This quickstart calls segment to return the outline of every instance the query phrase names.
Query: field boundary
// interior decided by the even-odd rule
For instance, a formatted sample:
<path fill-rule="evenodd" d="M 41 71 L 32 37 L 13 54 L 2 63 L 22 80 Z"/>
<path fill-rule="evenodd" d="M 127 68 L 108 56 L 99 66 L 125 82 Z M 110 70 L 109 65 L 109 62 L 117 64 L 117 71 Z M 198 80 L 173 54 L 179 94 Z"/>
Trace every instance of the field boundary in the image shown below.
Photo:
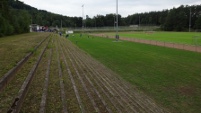
<path fill-rule="evenodd" d="M 180 44 L 176 43 L 165 42 L 153 40 L 140 39 L 134 38 L 121 37 L 120 40 L 124 40 L 134 42 L 146 44 L 158 46 L 172 48 L 183 50 L 191 51 L 201 53 L 201 46 L 195 45 Z M 109 36 L 105 34 L 91 34 L 89 35 L 103 37 L 107 38 L 111 38 L 114 39 L 114 38 L 113 36 Z"/>

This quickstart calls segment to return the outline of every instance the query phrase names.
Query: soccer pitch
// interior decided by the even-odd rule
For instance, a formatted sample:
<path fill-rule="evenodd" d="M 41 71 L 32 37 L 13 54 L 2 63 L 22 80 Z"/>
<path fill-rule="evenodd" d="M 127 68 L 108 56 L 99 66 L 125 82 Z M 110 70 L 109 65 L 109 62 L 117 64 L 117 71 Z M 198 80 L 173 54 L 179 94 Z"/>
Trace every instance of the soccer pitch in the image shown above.
<path fill-rule="evenodd" d="M 201 33 L 197 32 L 161 32 L 149 31 L 145 31 L 143 32 L 119 32 L 120 39 L 121 38 L 125 38 L 123 37 L 130 38 L 134 38 L 141 39 L 152 40 L 164 42 L 168 42 L 175 43 L 191 45 L 201 45 Z M 116 33 L 103 33 L 106 35 L 112 36 Z"/>
<path fill-rule="evenodd" d="M 162 47 L 126 41 L 114 42 L 114 39 L 94 37 L 90 37 L 86 36 L 81 37 L 78 35 L 73 36 L 75 37 L 69 39 L 79 47 L 111 69 L 120 75 L 125 80 L 129 82 L 140 89 L 146 93 L 159 103 L 167 108 L 172 112 L 198 112 L 201 110 L 199 106 L 201 104 L 200 99 L 201 89 L 200 91 L 201 81 L 201 76 L 200 78 L 201 70 L 200 68 L 201 64 L 201 54 L 199 53 Z M 130 32 L 128 33 L 120 33 L 120 38 L 124 36 L 130 37 L 146 35 L 154 36 L 154 33 L 150 34 L 145 34 L 142 32 Z M 187 34 L 191 37 L 191 33 L 178 33 L 178 35 L 185 37 L 185 34 Z M 156 32 L 155 35 L 157 34 L 162 36 L 165 32 Z M 176 38 L 180 44 L 183 40 L 179 41 L 183 38 Z M 111 36 L 115 33 L 107 33 Z M 177 33 L 173 33 L 175 37 Z M 128 36 L 126 34 L 132 34 Z"/>

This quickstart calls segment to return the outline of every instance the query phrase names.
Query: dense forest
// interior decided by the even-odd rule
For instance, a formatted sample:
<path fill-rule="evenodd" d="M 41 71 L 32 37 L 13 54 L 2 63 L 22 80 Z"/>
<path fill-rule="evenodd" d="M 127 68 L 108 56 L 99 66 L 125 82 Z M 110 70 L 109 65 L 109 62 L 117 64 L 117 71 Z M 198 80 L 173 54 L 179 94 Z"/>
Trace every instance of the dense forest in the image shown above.
<path fill-rule="evenodd" d="M 42 26 L 46 26 L 50 27 L 51 26 L 55 27 L 56 26 L 61 27 L 61 20 L 62 22 L 62 26 L 65 27 L 75 28 L 82 27 L 82 17 L 70 17 L 58 14 L 56 14 L 43 10 L 39 10 L 35 8 L 25 4 L 23 2 L 16 0 L 1 0 L 0 3 L 0 37 L 4 36 L 29 32 L 29 25 L 32 24 L 37 24 Z M 171 9 L 169 10 L 158 11 L 154 11 L 136 14 L 130 15 L 126 17 L 122 17 L 121 15 L 118 15 L 119 21 L 119 26 L 139 25 L 144 26 L 161 26 L 161 30 L 170 31 L 186 31 L 190 28 L 194 30 L 198 30 L 201 29 L 201 5 L 186 6 L 182 5 L 180 7 Z M 101 15 L 97 15 L 92 18 L 91 18 L 87 15 L 86 14 L 86 19 L 84 21 L 84 26 L 87 27 L 99 27 L 114 26 L 115 16 L 115 14 L 110 13 L 112 14 Z"/>

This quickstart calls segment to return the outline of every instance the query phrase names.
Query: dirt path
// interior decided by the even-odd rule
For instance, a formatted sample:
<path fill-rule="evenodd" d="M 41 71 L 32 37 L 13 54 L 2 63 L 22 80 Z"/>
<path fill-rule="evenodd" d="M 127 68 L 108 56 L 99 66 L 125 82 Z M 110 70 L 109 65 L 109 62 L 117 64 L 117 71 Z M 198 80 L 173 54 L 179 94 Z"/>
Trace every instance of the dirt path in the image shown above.
<path fill-rule="evenodd" d="M 50 39 L 49 44 L 47 41 L 48 47 L 43 56 L 39 64 L 39 68 L 36 69 L 36 73 L 33 78 L 29 85 L 27 93 L 22 101 L 22 105 L 20 108 L 20 112 L 38 112 L 42 113 L 46 111 L 47 112 L 70 113 L 74 112 L 77 113 L 91 113 L 95 112 L 100 113 L 136 113 L 140 112 L 151 113 L 162 113 L 169 112 L 159 105 L 153 100 L 140 91 L 136 88 L 127 82 L 121 79 L 119 76 L 99 62 L 94 59 L 89 55 L 81 50 L 76 46 L 68 40 L 62 37 L 56 35 L 52 35 Z M 6 88 L 0 96 L 0 98 L 5 100 L 9 98 L 14 100 L 17 91 L 14 92 L 11 90 Z M 0 100 L 0 108 L 3 108 L 1 112 L 5 112 L 10 108 L 4 105 L 9 105 L 13 104 L 9 101 L 4 101 Z M 22 84 L 24 79 L 17 81 L 19 86 Z M 11 81 L 9 84 L 15 85 L 16 83 Z M 19 73 L 23 73 L 22 69 Z M 14 88 L 17 90 L 19 89 L 16 87 Z M 8 95 L 13 92 L 14 94 Z M 1 95 L 5 94 L 6 96 Z"/>
<path fill-rule="evenodd" d="M 201 46 L 196 46 L 183 44 L 171 43 L 167 42 L 163 42 L 159 41 L 151 40 L 140 39 L 134 38 L 120 37 L 120 40 L 132 41 L 133 42 L 141 43 L 153 45 L 165 47 L 178 49 L 190 51 L 197 52 L 201 53 Z M 90 35 L 96 36 L 110 38 L 114 38 L 114 36 L 109 36 L 105 34 L 92 34 Z"/>

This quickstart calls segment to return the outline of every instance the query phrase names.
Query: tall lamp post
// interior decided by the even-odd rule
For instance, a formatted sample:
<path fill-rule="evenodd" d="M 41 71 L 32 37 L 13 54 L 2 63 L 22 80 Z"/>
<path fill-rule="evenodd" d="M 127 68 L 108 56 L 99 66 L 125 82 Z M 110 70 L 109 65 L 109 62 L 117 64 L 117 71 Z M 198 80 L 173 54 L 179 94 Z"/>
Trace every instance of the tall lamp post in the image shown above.
<path fill-rule="evenodd" d="M 140 28 L 140 14 L 139 16 L 139 30 Z"/>
<path fill-rule="evenodd" d="M 84 29 L 84 3 L 82 6 L 82 32 Z"/>
<path fill-rule="evenodd" d="M 191 19 L 192 13 L 191 8 L 190 6 L 190 10 L 189 23 L 189 32 L 191 32 Z"/>
<path fill-rule="evenodd" d="M 62 29 L 62 19 L 61 21 L 61 31 Z"/>
<path fill-rule="evenodd" d="M 116 18 L 115 14 L 113 15 L 114 19 L 114 32 L 115 30 L 116 26 L 115 22 L 116 24 L 115 19 Z"/>
<path fill-rule="evenodd" d="M 116 36 L 115 37 L 117 41 L 119 40 L 118 29 L 118 0 L 116 0 Z"/>

